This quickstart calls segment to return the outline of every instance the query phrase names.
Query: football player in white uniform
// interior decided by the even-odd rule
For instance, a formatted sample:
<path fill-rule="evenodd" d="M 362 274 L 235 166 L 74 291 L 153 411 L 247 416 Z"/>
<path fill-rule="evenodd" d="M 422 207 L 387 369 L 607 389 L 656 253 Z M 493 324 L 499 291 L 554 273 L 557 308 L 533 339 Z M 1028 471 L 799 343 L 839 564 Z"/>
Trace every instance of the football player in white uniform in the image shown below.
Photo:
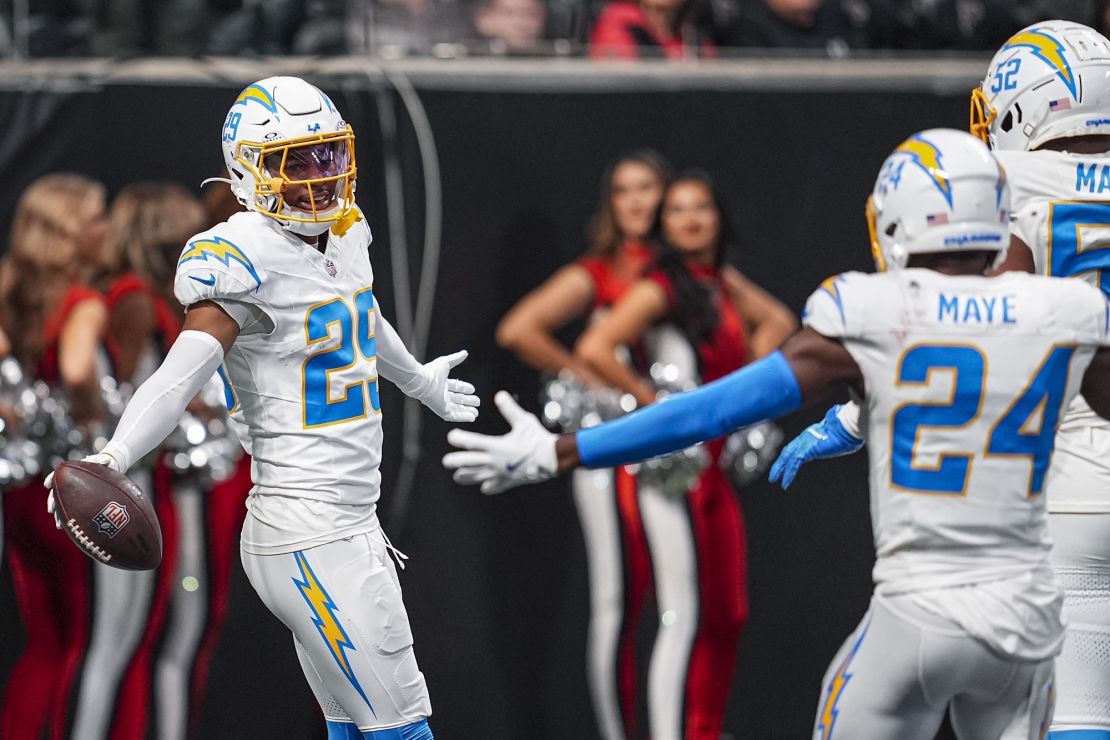
<path fill-rule="evenodd" d="M 324 92 L 298 78 L 273 77 L 248 86 L 234 102 L 223 126 L 222 145 L 232 190 L 248 211 L 195 236 L 185 247 L 178 264 L 175 291 L 187 311 L 183 331 L 159 369 L 136 392 L 106 448 L 90 459 L 124 472 L 170 433 L 188 402 L 218 370 L 227 384 L 228 407 L 245 449 L 253 456 L 253 483 L 241 541 L 243 567 L 262 600 L 293 633 L 297 656 L 328 723 L 329 739 L 425 740 L 432 737 L 426 718 L 432 713 L 425 683 L 414 656 L 412 636 L 388 542 L 376 516 L 383 439 L 378 388 L 379 374 L 450 422 L 476 419 L 478 400 L 471 385 L 448 377 L 450 369 L 466 358 L 463 351 L 422 365 L 413 358 L 377 306 L 368 251 L 372 237 L 355 200 L 354 134 Z"/>
<path fill-rule="evenodd" d="M 1043 488 L 1058 419 L 1080 389 L 1097 412 L 1110 415 L 1110 330 L 1110 302 L 1090 285 L 1013 272 L 992 278 L 983 275 L 1005 255 L 1009 237 L 1009 193 L 1003 171 L 984 144 L 967 134 L 943 129 L 917 133 L 902 144 L 884 163 L 868 208 L 878 275 L 846 274 L 827 279 L 808 301 L 804 328 L 773 354 L 725 378 L 601 426 L 557 438 L 502 392 L 496 400 L 513 429 L 499 438 L 452 430 L 448 439 L 462 449 L 444 457 L 459 483 L 480 483 L 488 494 L 577 466 L 609 466 L 668 452 L 795 409 L 835 388 L 852 388 L 864 401 L 863 427 L 869 432 L 871 508 L 877 555 L 872 607 L 828 667 L 812 737 L 863 740 L 932 738 L 948 709 L 962 738 L 1040 737 L 1051 715 L 1052 660 L 1062 644 L 1061 593 L 1051 574 Z"/>
<path fill-rule="evenodd" d="M 1006 42 L 992 60 L 983 83 L 972 92 L 972 132 L 989 143 L 1006 170 L 1012 186 L 1013 233 L 1009 252 L 999 271 L 1017 270 L 1084 280 L 1110 294 L 1110 281 L 1104 282 L 1103 273 L 1110 270 L 1110 41 L 1094 30 L 1070 21 L 1045 21 L 1023 30 Z M 1057 704 L 1051 738 L 1110 738 L 1110 425 L 1077 397 L 1061 423 L 1046 483 L 1049 526 L 1054 543 L 1053 562 L 1057 580 L 1064 588 L 1068 636 L 1057 662 Z M 830 408 L 828 415 L 785 448 L 772 472 L 772 480 L 781 477 L 785 487 L 805 461 L 849 453 L 860 447 L 857 405 Z"/>

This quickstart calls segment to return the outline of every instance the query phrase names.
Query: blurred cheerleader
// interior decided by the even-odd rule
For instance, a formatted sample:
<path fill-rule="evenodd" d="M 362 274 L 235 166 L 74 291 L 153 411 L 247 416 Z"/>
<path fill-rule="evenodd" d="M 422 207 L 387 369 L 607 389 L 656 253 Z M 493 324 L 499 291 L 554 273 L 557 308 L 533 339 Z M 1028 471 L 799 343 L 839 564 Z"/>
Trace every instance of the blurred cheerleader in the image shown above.
<path fill-rule="evenodd" d="M 651 737 L 663 740 L 719 740 L 736 654 L 737 642 L 747 616 L 745 533 L 739 504 L 720 463 L 724 439 L 706 443 L 707 459 L 693 469 L 681 466 L 660 475 L 644 463 L 639 478 L 639 504 L 650 552 L 660 619 L 648 677 L 648 714 Z M 656 400 L 657 387 L 618 358 L 618 347 L 635 345 L 645 364 L 673 367 L 668 379 L 703 383 L 717 379 L 770 352 L 798 327 L 793 314 L 782 304 L 724 262 L 726 249 L 735 241 L 720 200 L 707 175 L 691 171 L 675 179 L 665 191 L 652 237 L 660 254 L 657 264 L 644 278 L 630 287 L 607 315 L 588 329 L 577 345 L 578 359 L 607 383 L 633 395 L 641 407 Z"/>
<path fill-rule="evenodd" d="M 103 426 L 100 379 L 108 364 L 103 343 L 109 314 L 101 296 L 84 283 L 98 259 L 105 231 L 105 192 L 101 185 L 79 175 L 55 174 L 39 178 L 24 191 L 16 207 L 8 250 L 0 262 L 0 316 L 14 356 L 30 376 L 62 387 L 68 395 L 71 414 L 88 440 Z M 26 630 L 26 644 L 8 679 L 4 693 L 0 729 L 2 737 L 59 739 L 68 736 L 79 685 L 76 680 L 94 633 L 94 563 L 72 544 L 45 510 L 47 492 L 37 480 L 5 492 L 2 507 L 8 527 L 6 547 L 17 602 Z"/>
<path fill-rule="evenodd" d="M 163 740 L 175 740 L 195 734 L 209 656 L 225 612 L 232 549 L 245 511 L 244 500 L 249 486 L 238 474 L 212 487 L 197 470 L 179 474 L 163 463 L 154 469 L 166 554 L 148 611 L 150 618 L 124 682 L 112 729 L 112 738 L 140 737 L 151 717 L 157 722 L 146 731 Z M 117 348 L 119 377 L 137 387 L 158 367 L 179 332 L 183 313 L 172 292 L 177 259 L 186 241 L 208 225 L 208 217 L 202 204 L 179 184 L 168 182 L 145 182 L 124 187 L 112 204 L 103 262 L 109 315 L 109 332 Z M 208 408 L 199 397 L 188 408 L 200 418 L 226 417 L 224 408 Z M 231 439 L 228 449 L 238 455 L 240 444 Z M 230 472 L 233 460 L 217 460 Z"/>
<path fill-rule="evenodd" d="M 502 320 L 497 331 L 497 342 L 534 368 L 552 373 L 571 372 L 584 384 L 596 389 L 603 384 L 599 376 L 556 339 L 553 332 L 586 314 L 595 319 L 611 307 L 655 258 L 646 240 L 670 174 L 669 164 L 655 151 L 642 150 L 620 157 L 603 173 L 598 209 L 591 228 L 592 247 L 589 254 L 564 267 L 521 300 Z M 624 469 L 612 470 L 576 470 L 572 475 L 572 487 L 587 552 L 590 595 L 590 614 L 587 643 L 587 672 L 592 700 L 600 732 L 606 740 L 620 740 L 634 735 L 636 681 L 635 658 L 635 628 L 651 581 L 650 560 L 637 506 L 634 480 Z"/>

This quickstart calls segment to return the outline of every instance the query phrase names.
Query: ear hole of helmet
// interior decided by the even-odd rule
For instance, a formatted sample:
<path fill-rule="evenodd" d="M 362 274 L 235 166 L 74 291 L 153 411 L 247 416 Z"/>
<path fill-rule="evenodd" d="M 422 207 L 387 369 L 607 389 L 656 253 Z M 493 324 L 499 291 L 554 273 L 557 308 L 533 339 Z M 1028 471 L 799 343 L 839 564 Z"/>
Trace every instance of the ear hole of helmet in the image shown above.
<path fill-rule="evenodd" d="M 887 226 L 884 232 L 887 237 L 893 237 L 897 230 L 898 222 L 893 222 Z"/>
<path fill-rule="evenodd" d="M 1000 129 L 1004 132 L 1008 132 L 1012 129 L 1013 125 L 1013 119 L 1014 117 L 1013 112 L 1007 112 L 1006 116 L 1002 120 L 999 125 Z"/>

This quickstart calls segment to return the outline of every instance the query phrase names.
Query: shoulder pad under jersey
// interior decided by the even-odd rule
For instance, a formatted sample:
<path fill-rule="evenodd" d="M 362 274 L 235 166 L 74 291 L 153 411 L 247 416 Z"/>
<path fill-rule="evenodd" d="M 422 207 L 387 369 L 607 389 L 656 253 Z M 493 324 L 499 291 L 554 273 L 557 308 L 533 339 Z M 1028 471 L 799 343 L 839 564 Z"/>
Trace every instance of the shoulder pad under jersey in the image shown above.
<path fill-rule="evenodd" d="M 222 298 L 249 302 L 261 286 L 265 278 L 263 270 L 242 240 L 220 234 L 218 229 L 203 233 L 188 241 L 179 258 L 175 281 L 175 295 L 182 304 L 187 306 L 202 300 L 218 300 Z"/>

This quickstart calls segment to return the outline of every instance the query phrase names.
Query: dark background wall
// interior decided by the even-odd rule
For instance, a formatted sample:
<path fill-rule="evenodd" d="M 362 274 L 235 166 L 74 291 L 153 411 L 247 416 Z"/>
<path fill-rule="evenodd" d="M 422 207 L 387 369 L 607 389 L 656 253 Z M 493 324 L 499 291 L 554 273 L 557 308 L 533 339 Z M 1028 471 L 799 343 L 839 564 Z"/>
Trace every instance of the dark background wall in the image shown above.
<path fill-rule="evenodd" d="M 743 240 L 733 260 L 743 271 L 797 310 L 820 279 L 846 269 L 870 269 L 862 207 L 882 158 L 909 133 L 932 126 L 965 126 L 967 78 L 935 85 L 927 71 L 908 86 L 892 83 L 881 69 L 864 82 L 825 81 L 817 65 L 808 79 L 777 85 L 694 74 L 680 79 L 631 75 L 583 85 L 514 75 L 505 81 L 414 76 L 438 149 L 443 197 L 442 255 L 427 357 L 463 347 L 471 353 L 459 373 L 475 382 L 485 400 L 504 387 L 537 409 L 536 375 L 493 344 L 493 326 L 518 298 L 584 249 L 583 228 L 596 199 L 598 176 L 607 161 L 626 148 L 655 146 L 677 165 L 705 167 L 718 178 Z M 447 424 L 425 417 L 415 486 L 406 512 L 394 510 L 391 492 L 398 472 L 400 397 L 391 388 L 382 390 L 387 426 L 383 520 L 396 545 L 412 557 L 402 576 L 420 663 L 431 687 L 436 737 L 452 739 L 594 738 L 583 657 L 587 614 L 585 562 L 576 516 L 563 481 L 489 498 L 454 485 L 439 465 Z M 872 554 L 864 462 L 859 458 L 835 461 L 805 471 L 787 494 L 762 482 L 741 493 L 749 534 L 751 619 L 742 641 L 725 728 L 737 738 L 807 738 L 825 665 L 867 608 Z M 184 84 L 172 75 L 142 82 L 62 77 L 0 79 L 0 119 L 7 123 L 0 150 L 0 234 L 22 187 L 45 171 L 74 170 L 98 177 L 113 191 L 136 179 L 171 178 L 192 186 L 220 171 L 219 128 L 234 96 L 252 76 L 249 70 L 223 81 Z M 236 565 L 229 618 L 213 663 L 202 733 L 204 738 L 321 738 L 321 725 L 295 659 L 288 633 L 262 605 Z M 392 317 L 395 299 L 382 173 L 386 142 L 379 124 L 381 93 L 403 113 L 402 100 L 374 75 L 309 74 L 347 115 L 358 133 L 359 201 L 375 230 L 376 293 Z M 414 130 L 402 114 L 398 141 L 388 143 L 401 155 L 411 263 L 419 265 L 425 196 Z M 0 672 L 10 666 L 23 638 L 6 573 L 0 579 Z M 490 403 L 475 428 L 488 433 L 505 428 Z M 790 435 L 817 415 L 810 410 L 785 421 Z"/>

